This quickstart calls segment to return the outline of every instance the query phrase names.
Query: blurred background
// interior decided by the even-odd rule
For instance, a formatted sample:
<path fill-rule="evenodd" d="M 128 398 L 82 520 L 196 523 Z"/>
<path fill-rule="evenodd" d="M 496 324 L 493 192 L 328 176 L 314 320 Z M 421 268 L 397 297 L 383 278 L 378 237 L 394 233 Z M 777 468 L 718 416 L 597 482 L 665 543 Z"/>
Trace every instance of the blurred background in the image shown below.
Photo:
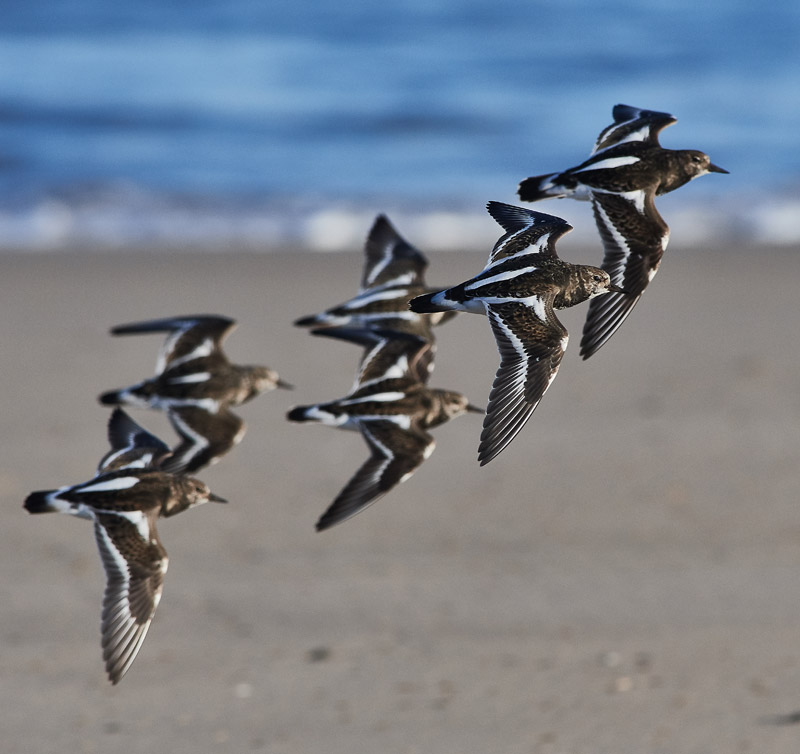
<path fill-rule="evenodd" d="M 14 3 L 5 8 L 0 40 L 0 246 L 7 248 L 130 247 L 153 245 L 268 248 L 287 243 L 319 249 L 359 248 L 374 213 L 386 210 L 422 249 L 446 248 L 480 239 L 492 244 L 498 232 L 482 210 L 487 199 L 513 201 L 517 182 L 528 175 L 569 167 L 584 159 L 617 102 L 672 112 L 680 121 L 661 136 L 664 147 L 703 149 L 732 175 L 706 177 L 663 201 L 662 212 L 684 241 L 760 241 L 784 243 L 800 241 L 800 5 L 793 0 L 759 3 L 748 0 L 673 1 L 572 0 L 551 4 L 522 0 L 400 0 L 384 5 L 359 1 L 220 0 L 110 4 L 103 0 L 66 0 L 48 3 Z M 570 204 L 549 203 L 542 209 L 569 217 L 577 211 Z M 594 234 L 591 223 L 575 223 L 577 233 Z"/>
<path fill-rule="evenodd" d="M 798 508 L 797 282 L 800 276 L 800 3 L 795 0 L 605 0 L 395 0 L 391 3 L 318 0 L 10 1 L 0 15 L 0 338 L 3 360 L 0 579 L 0 735 L 2 754 L 243 754 L 518 752 L 522 754 L 797 754 L 800 699 L 800 518 Z M 313 523 L 367 454 L 359 435 L 284 422 L 288 407 L 341 396 L 351 386 L 358 349 L 301 333 L 291 321 L 352 296 L 361 270 L 363 241 L 375 214 L 383 211 L 432 262 L 429 284 L 451 284 L 476 274 L 501 230 L 483 209 L 487 199 L 513 202 L 521 178 L 579 164 L 619 103 L 672 112 L 679 120 L 660 137 L 665 147 L 702 149 L 731 175 L 708 175 L 657 201 L 673 232 L 665 266 L 632 317 L 598 356 L 581 363 L 577 345 L 586 307 L 558 312 L 573 339 L 553 388 L 502 458 L 481 469 L 475 461 L 481 421 L 468 415 L 435 429 L 437 451 L 416 474 L 372 509 L 322 536 Z M 101 393 L 150 374 L 161 337 L 111 339 L 111 325 L 196 311 L 223 312 L 242 323 L 225 347 L 234 363 L 266 363 L 297 387 L 254 400 L 240 412 L 250 428 L 239 448 L 199 477 L 230 501 L 158 523 L 170 560 L 165 595 L 143 650 L 123 684 L 111 688 L 103 672 L 98 628 L 104 576 L 88 522 L 24 514 L 27 493 L 86 480 L 107 447 Z M 434 386 L 458 389 L 483 406 L 499 359 L 484 318 L 461 315 L 439 331 Z M 551 201 L 537 205 L 576 226 L 558 247 L 568 261 L 599 262 L 599 240 L 586 203 Z M 175 437 L 162 415 L 136 410 L 135 420 L 170 442 Z M 430 253 L 463 245 L 475 253 Z"/>

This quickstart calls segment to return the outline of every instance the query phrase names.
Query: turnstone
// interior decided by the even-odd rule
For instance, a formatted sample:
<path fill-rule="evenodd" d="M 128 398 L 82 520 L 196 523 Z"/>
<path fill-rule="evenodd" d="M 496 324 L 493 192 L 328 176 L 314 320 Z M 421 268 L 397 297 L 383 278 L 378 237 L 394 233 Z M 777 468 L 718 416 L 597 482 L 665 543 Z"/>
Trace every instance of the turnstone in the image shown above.
<path fill-rule="evenodd" d="M 354 298 L 317 314 L 297 319 L 294 324 L 301 327 L 374 327 L 409 332 L 429 337 L 429 326 L 437 325 L 451 317 L 453 313 L 436 313 L 430 316 L 421 316 L 410 311 L 407 306 L 410 298 L 429 290 L 424 281 L 424 272 L 428 265 L 426 258 L 400 235 L 384 214 L 376 218 L 365 243 L 365 259 L 359 291 Z"/>
<path fill-rule="evenodd" d="M 507 231 L 495 245 L 484 270 L 473 278 L 452 288 L 414 298 L 410 303 L 412 310 L 422 312 L 452 309 L 487 315 L 502 359 L 491 390 L 479 446 L 479 461 L 483 466 L 500 453 L 521 429 L 554 379 L 568 341 L 568 334 L 553 310 L 571 307 L 595 296 L 621 290 L 612 284 L 608 273 L 600 268 L 566 263 L 557 256 L 555 245 L 558 238 L 573 228 L 560 218 L 497 202 L 489 202 L 487 208 L 492 217 Z"/>
<path fill-rule="evenodd" d="M 426 431 L 468 411 L 484 413 L 470 404 L 465 396 L 455 391 L 428 388 L 425 383 L 429 373 L 432 345 L 423 338 L 410 334 L 367 329 L 359 330 L 339 328 L 335 336 L 365 346 L 365 354 L 354 389 L 342 399 L 314 405 L 294 407 L 286 416 L 293 422 L 318 422 L 329 426 L 361 431 L 371 454 L 317 522 L 316 529 L 321 531 L 352 517 L 400 483 L 408 479 L 435 449 L 435 439 Z"/>
<path fill-rule="evenodd" d="M 711 172 L 724 173 L 729 172 L 713 164 L 705 153 L 695 150 L 671 150 L 660 147 L 658 134 L 677 120 L 671 114 L 621 105 L 613 107 L 614 122 L 600 133 L 589 160 L 566 171 L 527 178 L 519 184 L 518 193 L 521 200 L 534 202 L 542 199 L 570 197 L 592 201 L 595 219 L 604 247 L 603 268 L 608 271 L 613 282 L 625 290 L 627 294 L 615 294 L 591 302 L 581 341 L 581 356 L 586 360 L 606 342 L 629 314 L 656 273 L 669 239 L 669 228 L 655 207 L 654 198 L 674 190 L 693 179 Z"/>
<path fill-rule="evenodd" d="M 88 482 L 52 490 L 33 492 L 25 499 L 24 508 L 33 514 L 59 512 L 93 520 L 95 536 L 107 578 L 102 611 L 102 648 L 107 672 L 112 684 L 117 684 L 130 667 L 142 645 L 161 597 L 168 559 L 156 530 L 156 519 L 160 516 L 168 517 L 202 503 L 226 501 L 212 493 L 204 483 L 191 477 L 163 472 L 162 462 L 171 454 L 166 444 L 140 427 L 122 409 L 115 409 L 107 426 L 111 450 L 101 461 L 96 475 Z"/>
<path fill-rule="evenodd" d="M 98 398 L 104 405 L 124 405 L 165 410 L 176 432 L 182 437 L 171 459 L 166 462 L 167 471 L 179 468 L 189 473 L 214 462 L 241 440 L 245 432 L 245 423 L 228 409 L 250 400 L 263 392 L 277 387 L 290 388 L 289 384 L 280 379 L 275 371 L 263 366 L 243 366 L 231 364 L 222 349 L 222 341 L 235 326 L 235 320 L 219 315 L 195 315 L 154 320 L 113 327 L 111 332 L 115 335 L 168 332 L 168 336 L 159 353 L 155 376 L 130 387 L 104 393 Z"/>

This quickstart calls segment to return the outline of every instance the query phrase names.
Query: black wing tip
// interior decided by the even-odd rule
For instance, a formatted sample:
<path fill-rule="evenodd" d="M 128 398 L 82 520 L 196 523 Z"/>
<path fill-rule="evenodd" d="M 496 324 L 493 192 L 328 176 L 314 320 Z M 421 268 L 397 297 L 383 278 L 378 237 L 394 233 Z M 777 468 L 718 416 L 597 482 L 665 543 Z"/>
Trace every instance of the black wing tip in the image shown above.
<path fill-rule="evenodd" d="M 328 337 L 354 343 L 363 346 L 368 346 L 392 337 L 403 338 L 413 337 L 392 329 L 366 326 L 362 327 L 344 326 L 319 327 L 311 330 L 310 335 Z"/>
<path fill-rule="evenodd" d="M 498 456 L 506 448 L 510 441 L 511 440 L 499 445 L 492 440 L 483 440 L 482 438 L 478 450 L 478 458 L 479 466 L 482 467 L 486 465 Z"/>
<path fill-rule="evenodd" d="M 548 226 L 561 229 L 563 234 L 573 229 L 567 221 L 560 217 L 518 206 L 496 201 L 488 201 L 486 207 L 491 217 L 507 231 L 516 230 L 530 225 L 541 226 Z"/>
<path fill-rule="evenodd" d="M 111 444 L 116 447 L 121 440 L 140 432 L 144 432 L 143 428 L 129 416 L 130 415 L 119 406 L 116 406 L 109 417 L 108 424 L 108 438 Z M 104 394 L 101 398 L 101 403 L 103 397 L 110 394 Z"/>
<path fill-rule="evenodd" d="M 425 256 L 414 246 L 407 241 L 398 231 L 386 214 L 380 213 L 376 217 L 370 229 L 365 246 L 365 251 L 369 254 L 371 249 L 380 250 L 384 245 L 391 244 L 391 256 L 397 259 L 413 259 L 423 270 L 429 265 Z"/>
<path fill-rule="evenodd" d="M 354 517 L 370 506 L 383 496 L 389 490 L 379 490 L 365 499 L 356 502 L 352 500 L 348 501 L 337 498 L 320 517 L 315 524 L 315 531 L 321 532 L 334 527 Z"/>
<path fill-rule="evenodd" d="M 315 531 L 320 532 L 325 531 L 349 519 L 361 510 L 361 508 L 346 510 L 338 509 L 337 505 L 338 501 L 334 501 L 328 509 L 320 516 L 315 525 Z"/>
<path fill-rule="evenodd" d="M 606 329 L 600 330 L 596 332 L 585 331 L 580 342 L 579 355 L 583 361 L 587 360 L 601 349 L 611 338 L 621 325 L 624 320 L 624 318 Z"/>
<path fill-rule="evenodd" d="M 670 120 L 675 123 L 678 119 L 670 113 L 662 111 L 658 111 L 619 103 L 612 108 L 612 115 L 617 123 L 641 118 L 659 120 Z"/>
<path fill-rule="evenodd" d="M 619 329 L 631 313 L 641 298 L 644 289 L 635 293 L 612 293 L 593 299 L 590 303 L 580 342 L 579 354 L 582 359 L 586 360 L 598 351 Z"/>
<path fill-rule="evenodd" d="M 155 332 L 162 332 L 188 328 L 201 324 L 212 324 L 222 327 L 230 327 L 236 324 L 236 320 L 227 316 L 218 314 L 198 314 L 194 315 L 183 315 L 122 324 L 112 327 L 109 332 L 113 335 L 122 335 Z"/>
<path fill-rule="evenodd" d="M 151 459 L 147 464 L 147 468 L 161 468 L 162 464 L 172 455 L 168 446 L 162 440 L 146 430 L 135 421 L 121 408 L 116 407 L 110 416 L 107 427 L 107 438 L 112 450 L 100 461 L 100 468 L 103 470 L 117 451 L 147 451 L 151 453 Z"/>
<path fill-rule="evenodd" d="M 497 433 L 493 427 L 486 425 L 492 419 L 487 415 L 484 420 L 484 424 L 480 439 L 478 450 L 478 456 L 479 466 L 484 466 L 498 456 L 511 442 L 521 429 L 527 418 L 512 431 L 507 430 L 500 434 Z"/>
<path fill-rule="evenodd" d="M 366 246 L 367 250 L 371 244 L 378 244 L 382 243 L 386 240 L 385 236 L 392 238 L 400 238 L 399 234 L 394 226 L 385 213 L 379 213 L 375 218 L 367 234 Z"/>

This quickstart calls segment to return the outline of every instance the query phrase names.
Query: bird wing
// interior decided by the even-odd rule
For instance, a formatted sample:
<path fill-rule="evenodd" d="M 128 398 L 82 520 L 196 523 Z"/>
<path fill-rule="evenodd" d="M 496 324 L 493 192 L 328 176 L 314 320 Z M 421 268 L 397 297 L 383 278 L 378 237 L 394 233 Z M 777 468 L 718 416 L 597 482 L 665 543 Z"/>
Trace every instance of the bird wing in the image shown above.
<path fill-rule="evenodd" d="M 639 191 L 617 194 L 594 191 L 592 201 L 596 223 L 604 245 L 604 258 L 602 266 L 610 275 L 612 283 L 624 289 L 625 293 L 612 293 L 591 299 L 580 345 L 581 356 L 586 359 L 598 350 L 612 335 L 630 313 L 657 271 L 669 239 L 669 228 L 656 209 L 652 192 Z"/>
<path fill-rule="evenodd" d="M 668 113 L 642 109 L 626 105 L 618 104 L 613 109 L 612 114 L 615 121 L 601 132 L 595 143 L 592 154 L 622 143 L 637 141 L 655 146 L 659 144 L 658 135 L 663 129 L 677 122 L 676 118 Z"/>
<path fill-rule="evenodd" d="M 360 287 L 360 292 L 397 286 L 424 286 L 424 272 L 428 264 L 426 258 L 400 235 L 385 215 L 380 214 L 376 219 L 368 235 L 365 245 L 365 260 Z"/>
<path fill-rule="evenodd" d="M 426 383 L 433 369 L 435 349 L 430 333 L 426 336 L 392 330 L 382 329 L 337 327 L 312 330 L 311 334 L 340 339 L 361 345 L 364 349 L 351 393 L 373 383 L 384 380 L 410 377 L 417 381 Z"/>
<path fill-rule="evenodd" d="M 102 609 L 102 639 L 103 655 L 110 680 L 116 684 L 128 670 L 141 648 L 162 593 L 164 576 L 168 565 L 167 554 L 160 542 L 155 527 L 156 512 L 128 511 L 121 513 L 97 511 L 95 519 L 95 535 L 107 580 Z"/>
<path fill-rule="evenodd" d="M 172 450 L 172 457 L 162 464 L 162 470 L 169 473 L 191 473 L 215 462 L 240 442 L 245 432 L 245 422 L 237 415 L 226 408 L 216 412 L 209 412 L 198 406 L 174 406 L 167 410 L 168 419 L 181 438 L 181 442 Z"/>
<path fill-rule="evenodd" d="M 210 355 L 221 350 L 222 341 L 236 325 L 235 320 L 219 315 L 193 315 L 158 319 L 116 326 L 110 332 L 115 335 L 137 334 L 157 332 L 165 332 L 169 333 L 159 352 L 155 373 L 160 374 L 167 368 L 192 359 Z"/>
<path fill-rule="evenodd" d="M 145 430 L 139 425 L 122 409 L 118 408 L 112 412 L 108 425 L 108 437 L 111 449 L 99 462 L 97 474 L 129 468 L 157 468 L 171 453 L 169 447 L 158 438 Z"/>
<path fill-rule="evenodd" d="M 486 306 L 487 313 L 497 344 L 501 359 L 491 390 L 479 446 L 479 462 L 484 466 L 507 446 L 526 422 L 555 377 L 568 342 L 567 331 L 555 316 L 552 306 L 553 293 L 543 298 L 534 298 L 529 303 L 515 302 Z"/>
<path fill-rule="evenodd" d="M 488 267 L 500 260 L 523 254 L 541 253 L 550 256 L 557 256 L 554 243 L 559 237 L 572 230 L 572 226 L 561 218 L 524 208 L 493 201 L 487 203 L 487 209 L 493 218 L 507 231 L 496 243 L 490 255 Z"/>
<path fill-rule="evenodd" d="M 395 486 L 409 478 L 434 449 L 435 442 L 432 436 L 412 424 L 411 429 L 405 429 L 395 422 L 388 419 L 360 421 L 360 428 L 371 454 L 349 481 L 318 521 L 316 527 L 318 531 L 324 530 L 353 516 L 371 504 Z"/>

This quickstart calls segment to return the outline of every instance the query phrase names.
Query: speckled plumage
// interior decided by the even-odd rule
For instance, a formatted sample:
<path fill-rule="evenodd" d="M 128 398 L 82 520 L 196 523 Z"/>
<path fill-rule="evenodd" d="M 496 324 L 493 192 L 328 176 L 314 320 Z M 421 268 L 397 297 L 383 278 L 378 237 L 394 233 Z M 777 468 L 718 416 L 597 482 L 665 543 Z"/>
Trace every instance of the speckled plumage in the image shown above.
<path fill-rule="evenodd" d="M 345 429 L 359 430 L 370 450 L 370 456 L 345 486 L 317 523 L 317 530 L 326 529 L 351 517 L 373 503 L 396 485 L 408 479 L 436 447 L 434 439 L 427 431 L 466 411 L 482 411 L 469 404 L 466 397 L 454 391 L 428 388 L 426 384 L 433 356 L 433 346 L 423 338 L 405 333 L 370 330 L 340 329 L 336 332 L 319 332 L 363 345 L 365 350 L 353 390 L 342 399 L 313 405 L 294 407 L 286 417 L 294 422 L 317 422 Z"/>
<path fill-rule="evenodd" d="M 707 155 L 697 150 L 671 150 L 662 148 L 657 137 L 662 130 L 677 121 L 671 114 L 621 105 L 613 107 L 614 122 L 600 132 L 589 160 L 562 172 L 531 177 L 519 183 L 518 194 L 523 201 L 570 197 L 591 200 L 596 223 L 604 246 L 603 268 L 611 275 L 612 282 L 624 289 L 627 295 L 613 294 L 591 302 L 581 342 L 581 356 L 587 359 L 606 342 L 631 312 L 658 269 L 669 239 L 669 227 L 655 208 L 655 197 L 672 191 L 709 172 L 728 173 L 712 163 Z"/>
<path fill-rule="evenodd" d="M 410 311 L 407 304 L 410 299 L 431 289 L 426 286 L 424 276 L 428 263 L 427 258 L 400 235 L 385 215 L 378 215 L 370 230 L 364 247 L 365 257 L 359 291 L 355 297 L 317 314 L 303 317 L 295 321 L 296 326 L 317 328 L 334 327 L 389 329 L 418 335 L 431 339 L 430 328 L 450 318 L 454 313 L 438 313 L 424 317 Z"/>
<path fill-rule="evenodd" d="M 211 493 L 204 483 L 191 477 L 174 475 L 163 471 L 162 463 L 170 454 L 165 444 L 141 428 L 120 409 L 115 409 L 109 423 L 109 438 L 112 448 L 101 461 L 96 475 L 86 483 L 30 493 L 23 506 L 31 513 L 60 512 L 93 520 L 95 536 L 107 580 L 103 601 L 101 625 L 103 656 L 109 678 L 115 685 L 125 675 L 141 648 L 161 596 L 168 558 L 156 529 L 156 518 L 172 516 L 189 508 L 210 501 L 225 502 Z"/>
<path fill-rule="evenodd" d="M 596 267 L 568 264 L 557 256 L 555 242 L 572 227 L 560 218 L 497 202 L 489 202 L 487 208 L 494 219 L 508 232 L 498 240 L 483 271 L 470 280 L 448 289 L 413 299 L 410 304 L 413 310 L 421 312 L 454 309 L 487 315 L 501 356 L 501 361 L 491 391 L 479 447 L 479 461 L 483 466 L 498 455 L 521 429 L 554 379 L 568 341 L 567 331 L 554 314 L 554 309 L 566 308 L 616 289 L 611 283 L 608 273 Z"/>
<path fill-rule="evenodd" d="M 153 320 L 114 327 L 111 332 L 116 335 L 168 332 L 167 337 L 158 355 L 155 376 L 127 388 L 106 392 L 98 399 L 105 405 L 124 405 L 165 411 L 181 440 L 167 464 L 168 471 L 192 472 L 216 461 L 242 439 L 245 431 L 244 421 L 230 411 L 230 407 L 241 405 L 265 391 L 279 387 L 290 388 L 274 370 L 261 366 L 231 364 L 222 349 L 222 342 L 235 326 L 235 320 L 219 315 L 193 315 Z"/>

